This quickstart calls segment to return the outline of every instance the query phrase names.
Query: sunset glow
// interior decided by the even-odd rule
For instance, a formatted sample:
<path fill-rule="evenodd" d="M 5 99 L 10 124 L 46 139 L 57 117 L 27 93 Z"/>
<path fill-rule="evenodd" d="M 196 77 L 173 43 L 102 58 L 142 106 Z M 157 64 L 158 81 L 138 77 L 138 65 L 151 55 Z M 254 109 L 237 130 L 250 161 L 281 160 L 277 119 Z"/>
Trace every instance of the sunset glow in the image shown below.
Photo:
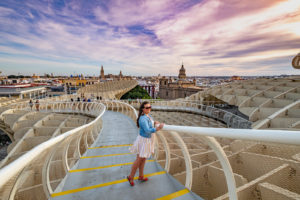
<path fill-rule="evenodd" d="M 184 62 L 188 76 L 223 75 L 267 75 L 296 74 L 300 73 L 291 67 L 291 60 L 300 50 L 300 0 L 294 0 L 243 0 L 239 1 L 231 0 L 145 0 L 77 1 L 73 0 L 59 1 L 46 1 L 28 0 L 24 1 L 8 0 L 0 2 L 0 70 L 5 74 L 9 74 L 53 73 L 57 75 L 83 74 L 99 75 L 100 66 L 103 65 L 106 73 L 117 73 L 121 70 L 128 75 L 177 75 L 181 63 Z"/>

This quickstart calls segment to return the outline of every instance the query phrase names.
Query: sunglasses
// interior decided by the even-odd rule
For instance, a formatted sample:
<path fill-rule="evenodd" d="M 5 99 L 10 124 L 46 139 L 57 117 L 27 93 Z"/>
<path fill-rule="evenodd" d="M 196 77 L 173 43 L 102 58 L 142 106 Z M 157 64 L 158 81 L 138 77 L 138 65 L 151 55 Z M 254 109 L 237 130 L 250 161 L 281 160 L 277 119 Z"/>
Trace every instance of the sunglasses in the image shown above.
<path fill-rule="evenodd" d="M 151 109 L 151 106 L 147 107 L 143 107 L 146 109 Z"/>

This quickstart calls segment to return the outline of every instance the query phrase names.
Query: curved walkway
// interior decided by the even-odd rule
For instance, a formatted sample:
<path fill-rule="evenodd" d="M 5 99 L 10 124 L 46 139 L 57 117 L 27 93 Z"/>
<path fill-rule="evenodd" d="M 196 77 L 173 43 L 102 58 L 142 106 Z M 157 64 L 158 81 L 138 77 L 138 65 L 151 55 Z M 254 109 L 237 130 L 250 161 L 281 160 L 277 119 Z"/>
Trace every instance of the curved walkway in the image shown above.
<path fill-rule="evenodd" d="M 135 186 L 131 187 L 125 177 L 130 173 L 132 163 L 135 159 L 135 155 L 130 153 L 128 149 L 135 139 L 138 133 L 135 123 L 128 117 L 122 114 L 110 111 L 106 111 L 102 118 L 103 122 L 103 128 L 96 141 L 90 149 L 83 155 L 79 161 L 68 174 L 52 195 L 53 200 L 80 200 L 84 199 L 93 200 L 99 199 L 104 200 L 111 200 L 128 199 L 132 200 L 175 199 L 184 199 L 188 200 L 195 199 L 201 199 L 187 189 L 170 175 L 165 172 L 161 166 L 149 158 L 145 167 L 144 174 L 149 177 L 149 181 L 142 183 L 135 180 Z"/>

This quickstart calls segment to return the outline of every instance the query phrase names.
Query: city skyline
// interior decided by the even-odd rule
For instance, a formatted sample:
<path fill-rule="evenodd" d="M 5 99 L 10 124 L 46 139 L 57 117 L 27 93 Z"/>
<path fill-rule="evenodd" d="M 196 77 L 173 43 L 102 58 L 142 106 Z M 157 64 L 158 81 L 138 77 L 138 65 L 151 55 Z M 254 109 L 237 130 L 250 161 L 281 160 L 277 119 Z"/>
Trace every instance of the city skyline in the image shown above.
<path fill-rule="evenodd" d="M 160 74 L 173 76 L 177 74 L 183 61 L 188 76 L 272 75 L 289 74 L 300 74 L 299 70 L 295 70 L 291 65 L 292 58 L 300 51 L 300 0 L 239 1 L 229 0 L 224 1 L 218 0 L 197 1 L 193 0 L 173 1 L 169 0 L 161 1 L 123 1 L 119 0 L 102 2 L 90 1 L 86 2 L 76 1 L 38 1 L 28 0 L 24 2 L 10 0 L 0 3 L 0 71 L 7 75 L 19 73 L 25 75 L 52 73 L 56 75 L 82 74 L 99 75 L 102 64 L 106 73 L 118 74 L 121 70 L 125 75 L 148 76 Z"/>

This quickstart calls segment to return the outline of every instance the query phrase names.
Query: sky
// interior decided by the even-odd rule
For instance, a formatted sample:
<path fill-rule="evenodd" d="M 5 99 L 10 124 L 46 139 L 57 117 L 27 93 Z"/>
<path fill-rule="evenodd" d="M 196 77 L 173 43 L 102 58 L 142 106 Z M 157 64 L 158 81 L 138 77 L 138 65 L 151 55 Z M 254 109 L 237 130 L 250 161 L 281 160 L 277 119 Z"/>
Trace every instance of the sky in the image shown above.
<path fill-rule="evenodd" d="M 0 2 L 0 70 L 4 75 L 17 74 L 28 75 L 50 73 L 57 75 L 72 75 L 81 74 L 95 76 L 99 76 L 102 64 L 106 73 L 118 74 L 122 70 L 123 75 L 147 76 L 158 75 L 178 75 L 181 64 L 185 66 L 187 76 L 275 75 L 286 74 L 300 74 L 300 70 L 292 69 L 291 62 L 293 57 L 300 52 L 300 0 L 151 0 L 6 0 Z"/>

